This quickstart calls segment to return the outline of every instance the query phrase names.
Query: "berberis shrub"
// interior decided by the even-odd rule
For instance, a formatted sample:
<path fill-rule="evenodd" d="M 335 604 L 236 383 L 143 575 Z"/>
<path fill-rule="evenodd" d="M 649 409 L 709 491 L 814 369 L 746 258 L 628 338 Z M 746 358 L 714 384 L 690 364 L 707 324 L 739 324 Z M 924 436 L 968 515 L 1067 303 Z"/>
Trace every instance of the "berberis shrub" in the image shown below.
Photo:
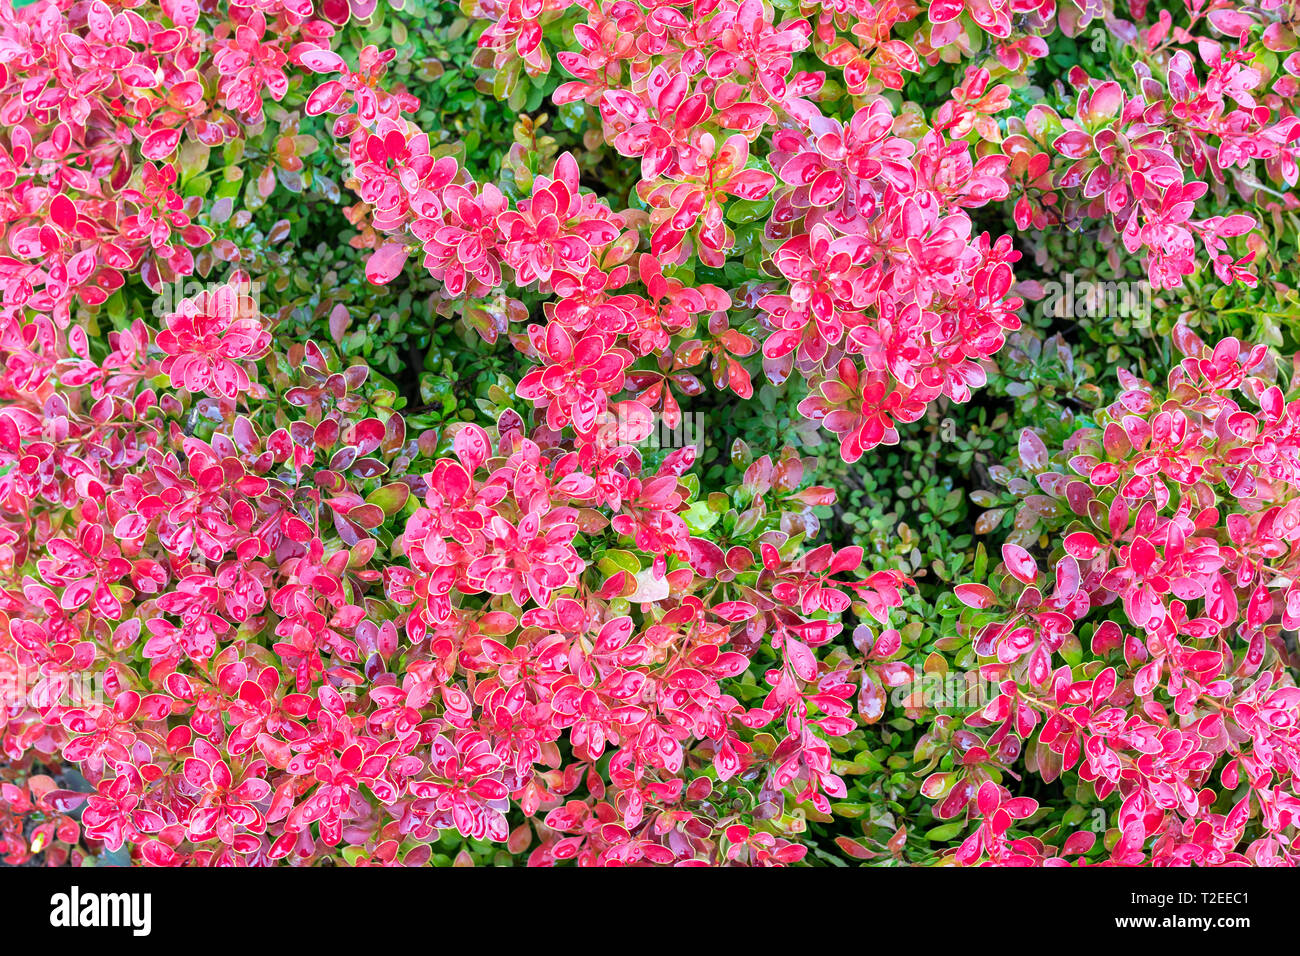
<path fill-rule="evenodd" d="M 1290 3 L 1138 0 L 695 0 L 406 0 L 0 0 L 0 846 L 6 863 L 192 865 L 529 865 L 1292 864 L 1300 850 L 1300 693 L 1294 637 L 1300 625 L 1300 404 L 1286 350 L 1300 343 L 1300 298 L 1293 288 L 1300 205 L 1300 48 Z"/>

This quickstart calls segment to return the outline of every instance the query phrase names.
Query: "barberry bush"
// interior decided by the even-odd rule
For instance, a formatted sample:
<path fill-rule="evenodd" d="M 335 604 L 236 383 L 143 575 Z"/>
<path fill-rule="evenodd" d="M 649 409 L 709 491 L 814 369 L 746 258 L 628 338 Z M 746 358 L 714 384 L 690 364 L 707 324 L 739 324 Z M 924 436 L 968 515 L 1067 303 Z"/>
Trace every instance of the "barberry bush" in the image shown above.
<path fill-rule="evenodd" d="M 1288 351 L 1300 343 L 1297 291 L 1300 47 L 1285 3 L 1050 0 L 890 1 L 382 0 L 0 0 L 0 849 L 7 864 L 290 865 L 1291 864 L 1297 853 L 1300 593 L 1291 545 L 1300 530 L 1300 411 Z M 957 702 L 931 690 L 958 676 L 978 692 Z"/>

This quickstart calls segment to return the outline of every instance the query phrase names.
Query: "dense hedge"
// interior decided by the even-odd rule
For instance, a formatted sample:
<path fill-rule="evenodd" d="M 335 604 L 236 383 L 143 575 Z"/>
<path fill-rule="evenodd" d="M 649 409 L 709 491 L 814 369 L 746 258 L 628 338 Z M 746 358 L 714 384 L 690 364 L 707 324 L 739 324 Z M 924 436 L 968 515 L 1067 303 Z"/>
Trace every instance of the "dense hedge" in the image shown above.
<path fill-rule="evenodd" d="M 638 3 L 631 0 L 324 0 L 0 0 L 0 850 L 6 863 L 273 864 L 1291 864 L 1297 843 L 1300 692 L 1295 685 L 1300 418 L 1289 355 L 1296 346 L 1300 52 L 1284 3 L 1035 0 Z"/>

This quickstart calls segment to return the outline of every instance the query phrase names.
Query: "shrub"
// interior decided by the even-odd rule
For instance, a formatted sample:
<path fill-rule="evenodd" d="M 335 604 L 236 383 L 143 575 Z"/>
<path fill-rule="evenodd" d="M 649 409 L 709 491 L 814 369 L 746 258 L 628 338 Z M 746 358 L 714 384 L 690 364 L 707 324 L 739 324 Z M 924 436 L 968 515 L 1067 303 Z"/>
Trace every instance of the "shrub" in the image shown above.
<path fill-rule="evenodd" d="M 0 826 L 6 861 L 83 862 L 95 855 L 153 865 L 534 863 L 1100 862 L 1103 846 L 1066 830 L 1094 802 L 1116 818 L 1103 844 L 1113 862 L 1289 862 L 1291 657 L 1280 637 L 1295 604 L 1271 564 L 1286 553 L 1288 410 L 1274 349 L 1293 338 L 1288 261 L 1297 147 L 1295 38 L 1273 9 L 1192 3 L 1183 12 L 1002 0 L 978 4 L 703 0 L 692 5 L 572 0 L 390 4 L 296 0 L 41 0 L 0 9 L 0 214 L 0 674 L 4 678 Z M 1154 324 L 1034 313 L 1056 270 L 1073 263 L 1102 280 L 1145 275 L 1160 299 Z M 973 665 L 997 682 L 998 696 L 964 724 L 911 693 L 924 676 Z M 1188 354 L 1159 398 L 1128 371 L 1115 398 L 1096 383 L 1120 363 L 1157 366 L 1169 350 L 1166 335 Z M 704 447 L 645 447 L 688 415 L 708 415 Z M 1015 782 L 1020 764 L 1071 795 L 1049 807 Z M 987 535 L 1003 538 L 1001 567 L 988 579 Z M 1038 578 L 1048 560 L 1060 580 L 1051 597 Z"/>
<path fill-rule="evenodd" d="M 1184 328 L 1175 339 L 1186 358 L 1170 373 L 1164 390 L 1124 375 L 1120 397 L 1052 454 L 1029 429 L 1020 439 L 1020 461 L 1034 479 L 1020 491 L 1031 529 L 1049 540 L 1041 558 L 1008 541 L 989 584 L 961 583 L 954 594 L 967 608 L 950 651 L 977 664 L 998 693 L 962 724 L 940 717 L 916 750 L 933 770 L 921 789 L 938 801 L 936 817 L 971 817 L 979 825 L 953 853 L 958 862 L 1055 863 L 1093 850 L 1120 864 L 1293 863 L 1290 828 L 1297 799 L 1291 758 L 1298 697 L 1283 631 L 1294 627 L 1298 597 L 1288 567 L 1297 486 L 1293 432 L 1300 404 L 1286 399 L 1265 346 L 1246 350 L 1232 337 L 1210 349 Z M 1100 846 L 1094 833 L 1053 827 L 1040 838 L 1015 821 L 1040 820 L 1036 800 L 1010 796 L 1005 775 L 1021 760 L 1030 771 L 1097 800 L 1111 823 Z"/>

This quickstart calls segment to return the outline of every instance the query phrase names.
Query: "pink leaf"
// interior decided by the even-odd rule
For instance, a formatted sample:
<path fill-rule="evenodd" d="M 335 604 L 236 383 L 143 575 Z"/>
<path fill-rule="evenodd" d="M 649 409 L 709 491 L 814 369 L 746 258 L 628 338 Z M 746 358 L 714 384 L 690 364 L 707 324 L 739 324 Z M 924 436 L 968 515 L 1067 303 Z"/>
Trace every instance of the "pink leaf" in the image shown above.
<path fill-rule="evenodd" d="M 1038 571 L 1036 563 L 1030 554 L 1023 548 L 1014 544 L 1008 543 L 1003 545 L 1002 553 L 1008 572 L 1019 581 L 1025 584 L 1033 584 L 1037 577 Z"/>
<path fill-rule="evenodd" d="M 366 277 L 374 285 L 385 285 L 400 273 L 408 257 L 409 251 L 404 244 L 397 242 L 390 242 L 379 248 L 368 260 L 366 266 Z"/>

